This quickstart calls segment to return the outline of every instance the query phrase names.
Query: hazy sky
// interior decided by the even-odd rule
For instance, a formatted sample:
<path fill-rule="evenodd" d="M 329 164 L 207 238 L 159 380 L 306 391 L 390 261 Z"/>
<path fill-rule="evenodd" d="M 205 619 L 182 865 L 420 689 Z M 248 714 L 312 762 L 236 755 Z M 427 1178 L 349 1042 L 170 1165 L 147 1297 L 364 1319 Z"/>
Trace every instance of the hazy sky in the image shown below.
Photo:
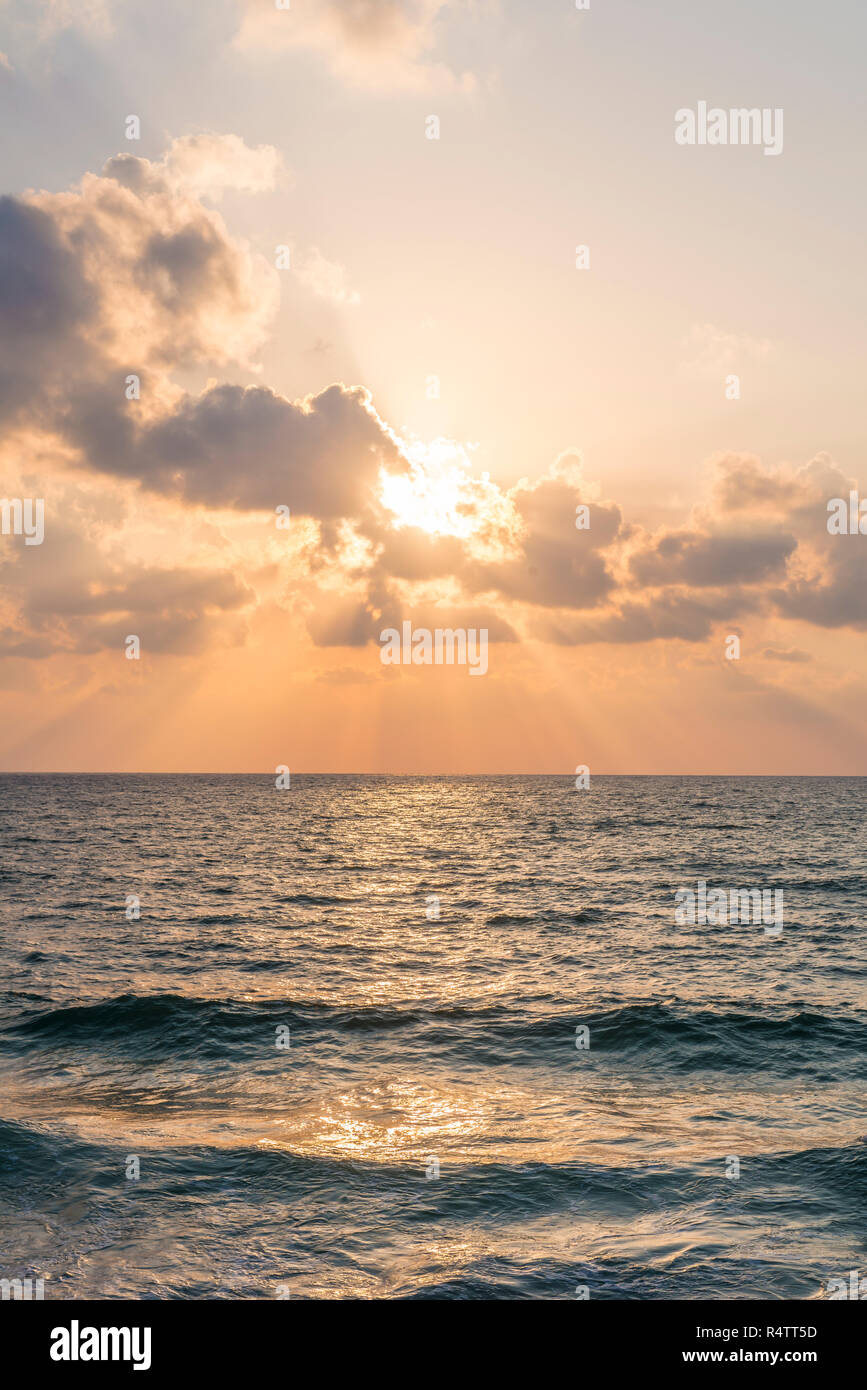
<path fill-rule="evenodd" d="M 0 534 L 0 767 L 10 770 L 418 771 L 801 772 L 866 772 L 867 536 L 828 535 L 827 503 L 861 484 L 864 361 L 864 6 L 759 0 L 724 5 L 570 0 L 290 0 L 220 0 L 188 6 L 141 0 L 0 3 L 3 201 L 0 205 L 0 497 L 45 499 L 43 544 Z M 407 619 L 416 626 L 488 628 L 488 668 L 382 665 L 379 632 Z M 779 154 L 757 144 L 678 145 L 675 112 L 707 107 L 781 112 Z M 140 637 L 141 659 L 126 659 L 127 636 Z"/>

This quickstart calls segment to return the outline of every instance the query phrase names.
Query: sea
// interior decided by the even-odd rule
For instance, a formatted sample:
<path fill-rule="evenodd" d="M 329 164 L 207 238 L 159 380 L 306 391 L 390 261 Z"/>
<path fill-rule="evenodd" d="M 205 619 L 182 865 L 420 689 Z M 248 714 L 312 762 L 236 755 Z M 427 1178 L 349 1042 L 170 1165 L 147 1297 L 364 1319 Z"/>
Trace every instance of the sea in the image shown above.
<path fill-rule="evenodd" d="M 439 777 L 292 775 L 286 787 L 269 775 L 5 775 L 0 778 L 0 1279 L 43 1280 L 45 1299 L 776 1300 L 827 1298 L 834 1281 L 867 1276 L 867 782 L 864 778 L 595 776 Z M 735 911 L 678 912 L 677 903 L 716 889 L 782 892 L 782 921 L 736 919 Z"/>

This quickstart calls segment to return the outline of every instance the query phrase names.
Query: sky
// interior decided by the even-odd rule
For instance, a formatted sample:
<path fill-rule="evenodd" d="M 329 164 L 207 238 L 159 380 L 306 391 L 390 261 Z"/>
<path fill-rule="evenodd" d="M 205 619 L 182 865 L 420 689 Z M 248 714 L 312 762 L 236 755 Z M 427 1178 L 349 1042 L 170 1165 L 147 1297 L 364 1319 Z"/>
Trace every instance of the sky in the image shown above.
<path fill-rule="evenodd" d="M 0 537 L 0 770 L 13 771 L 575 773 L 867 774 L 867 536 L 829 534 L 828 503 L 860 489 L 863 438 L 864 8 L 846 0 L 825 7 L 774 0 L 714 4 L 477 0 L 227 0 L 186 7 L 158 0 L 6 0 L 0 6 L 1 199 L 0 204 L 0 498 L 44 501 L 44 539 L 33 545 L 11 522 Z M 462 665 L 384 664 L 381 633 L 411 627 L 488 632 L 486 673 Z M 678 112 L 706 107 L 776 112 L 781 143 L 678 143 Z"/>

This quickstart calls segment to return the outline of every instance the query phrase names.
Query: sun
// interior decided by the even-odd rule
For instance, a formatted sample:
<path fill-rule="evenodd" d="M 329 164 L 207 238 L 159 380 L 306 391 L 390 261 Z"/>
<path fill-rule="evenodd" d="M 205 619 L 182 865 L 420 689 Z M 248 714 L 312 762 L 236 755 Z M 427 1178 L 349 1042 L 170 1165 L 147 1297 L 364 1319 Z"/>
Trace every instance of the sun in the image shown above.
<path fill-rule="evenodd" d="M 382 471 L 380 475 L 380 498 L 385 507 L 393 513 L 395 527 L 409 526 L 418 528 L 432 535 L 469 536 L 475 528 L 472 504 L 472 481 L 465 447 L 446 439 L 437 439 L 430 443 L 403 443 L 403 451 L 412 465 L 407 473 L 396 475 Z"/>

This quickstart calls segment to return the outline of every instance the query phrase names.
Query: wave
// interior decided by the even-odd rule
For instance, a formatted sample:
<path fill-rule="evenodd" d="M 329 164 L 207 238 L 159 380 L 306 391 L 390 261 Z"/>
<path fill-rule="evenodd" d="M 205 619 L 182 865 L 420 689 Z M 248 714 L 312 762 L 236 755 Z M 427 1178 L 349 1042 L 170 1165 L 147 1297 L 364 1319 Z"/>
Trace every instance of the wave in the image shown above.
<path fill-rule="evenodd" d="M 551 925 L 564 926 L 601 922 L 609 918 L 612 914 L 601 908 L 589 907 L 584 909 L 570 910 L 542 910 L 530 913 L 498 913 L 486 918 L 485 926 L 520 925 L 547 926 Z"/>
<path fill-rule="evenodd" d="M 536 1000 L 536 1014 L 521 1004 L 339 1005 L 296 999 L 257 1001 L 218 1000 L 169 994 L 143 995 L 127 994 L 85 1005 L 33 1010 L 6 1024 L 0 1036 L 11 1051 L 25 1052 L 57 1045 L 163 1055 L 170 1052 L 212 1055 L 249 1043 L 261 1050 L 264 1037 L 282 1024 L 305 1034 L 386 1033 L 413 1030 L 412 1044 L 465 1058 L 480 1056 L 517 1063 L 571 1055 L 583 1065 L 612 1053 L 628 1059 L 633 1066 L 656 1064 L 675 1071 L 702 1069 L 766 1069 L 772 1051 L 774 1075 L 792 1075 L 841 1058 L 851 1075 L 867 1072 L 867 1019 L 805 1010 L 696 1009 L 681 1003 L 630 1003 L 602 1010 L 575 1005 L 571 1010 L 546 1011 L 547 998 Z M 573 1049 L 577 1027 L 582 1025 L 589 1029 L 589 1049 L 580 1055 Z"/>
<path fill-rule="evenodd" d="M 817 875 L 811 878 L 790 879 L 780 878 L 777 886 L 787 891 L 795 890 L 802 891 L 809 890 L 814 892 L 820 890 L 843 894 L 864 894 L 867 889 L 864 876 L 860 874 L 855 874 L 848 878 L 837 876 L 824 877 Z"/>
<path fill-rule="evenodd" d="M 353 1190 L 375 1203 L 424 1206 L 434 1200 L 446 1217 L 507 1210 L 525 1216 L 589 1206 L 623 1217 L 664 1206 L 696 1205 L 734 1193 L 717 1157 L 690 1164 L 607 1165 L 580 1160 L 466 1162 L 443 1155 L 437 1183 L 426 1180 L 425 1161 L 379 1162 L 355 1157 L 297 1153 L 288 1148 L 242 1140 L 235 1148 L 191 1142 L 147 1149 L 147 1173 L 155 1191 L 164 1183 L 174 1192 L 187 1188 L 199 1199 L 220 1184 L 237 1184 L 238 1190 L 284 1191 L 287 1183 L 296 1191 Z M 857 1212 L 867 1196 L 867 1142 L 866 1138 L 842 1145 L 802 1150 L 772 1151 L 741 1157 L 751 1181 L 736 1193 L 743 1205 L 794 1200 L 805 1193 L 838 1214 L 844 1205 Z M 103 1174 L 122 1174 L 127 1145 L 81 1139 L 61 1126 L 0 1120 L 0 1160 L 7 1187 L 26 1184 L 56 1173 L 82 1174 L 97 1185 Z"/>

